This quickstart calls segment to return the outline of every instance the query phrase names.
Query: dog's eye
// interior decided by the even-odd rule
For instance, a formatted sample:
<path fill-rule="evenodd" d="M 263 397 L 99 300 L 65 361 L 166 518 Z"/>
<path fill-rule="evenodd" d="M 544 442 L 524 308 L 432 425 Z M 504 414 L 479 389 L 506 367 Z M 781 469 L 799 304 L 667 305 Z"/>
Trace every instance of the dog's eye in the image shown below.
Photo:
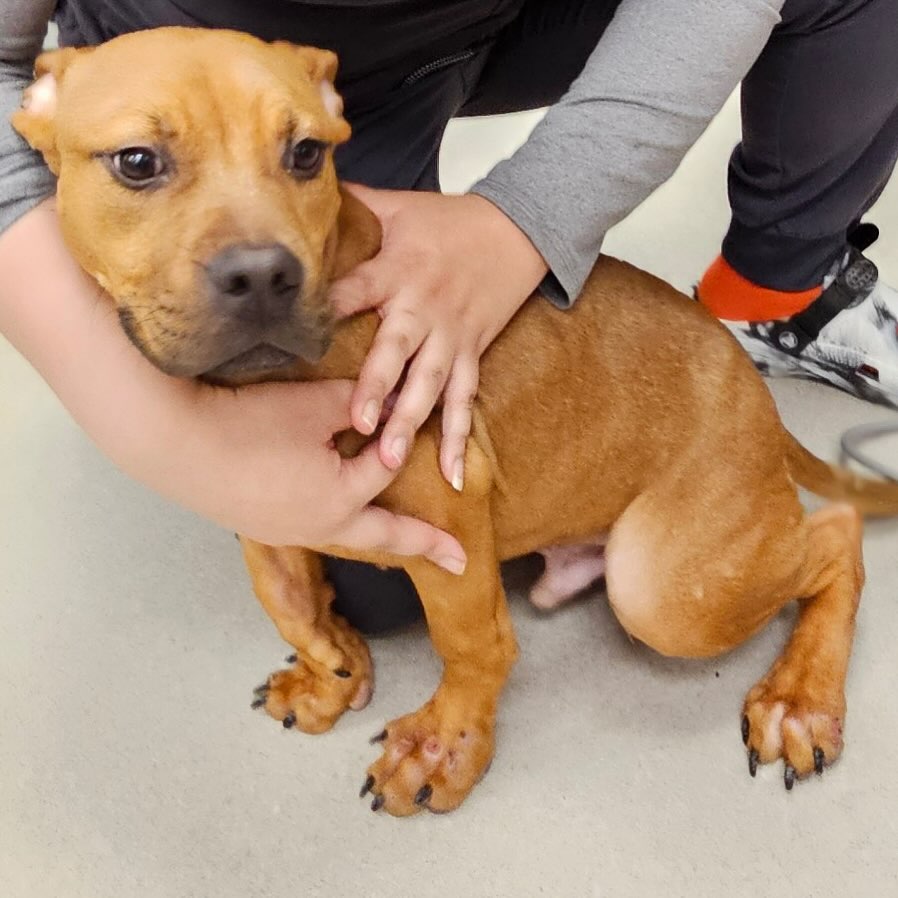
<path fill-rule="evenodd" d="M 114 171 L 126 185 L 137 186 L 144 186 L 164 173 L 165 169 L 164 162 L 157 152 L 151 149 L 142 147 L 131 147 L 119 151 L 112 155 L 112 163 Z"/>
<path fill-rule="evenodd" d="M 311 178 L 318 174 L 323 164 L 325 153 L 325 144 L 319 141 L 307 138 L 300 141 L 293 146 L 292 150 L 288 155 L 288 168 L 295 175 L 302 178 Z"/>

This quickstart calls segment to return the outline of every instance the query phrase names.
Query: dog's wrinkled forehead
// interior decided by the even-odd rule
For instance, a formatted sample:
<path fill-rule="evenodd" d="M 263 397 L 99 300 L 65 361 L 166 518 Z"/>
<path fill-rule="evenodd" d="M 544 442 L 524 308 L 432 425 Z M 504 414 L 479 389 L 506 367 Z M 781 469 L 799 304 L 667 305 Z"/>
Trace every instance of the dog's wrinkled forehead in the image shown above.
<path fill-rule="evenodd" d="M 335 59 L 326 52 L 283 44 L 267 44 L 245 35 L 225 31 L 209 32 L 186 29 L 161 29 L 157 32 L 141 32 L 138 40 L 118 39 L 80 58 L 58 86 L 59 96 L 54 96 L 53 74 L 38 80 L 31 90 L 29 102 L 37 106 L 58 104 L 56 126 L 58 138 L 74 147 L 101 150 L 139 140 L 161 142 L 186 137 L 205 142 L 222 138 L 225 127 L 240 121 L 240 130 L 265 133 L 292 132 L 336 144 L 348 138 L 348 128 L 341 116 L 343 106 L 333 86 Z"/>

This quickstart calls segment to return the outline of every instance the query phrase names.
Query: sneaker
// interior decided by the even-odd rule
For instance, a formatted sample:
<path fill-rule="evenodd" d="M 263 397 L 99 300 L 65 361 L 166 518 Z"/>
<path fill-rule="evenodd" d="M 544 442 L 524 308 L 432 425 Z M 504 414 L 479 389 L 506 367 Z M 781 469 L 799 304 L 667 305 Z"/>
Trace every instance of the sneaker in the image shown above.
<path fill-rule="evenodd" d="M 763 375 L 799 377 L 825 382 L 865 400 L 898 408 L 898 292 L 881 282 L 875 264 L 863 256 L 862 252 L 878 238 L 878 230 L 873 224 L 861 224 L 848 235 L 848 247 L 824 281 L 822 293 L 804 310 L 789 318 L 763 322 L 721 320 L 752 358 Z"/>

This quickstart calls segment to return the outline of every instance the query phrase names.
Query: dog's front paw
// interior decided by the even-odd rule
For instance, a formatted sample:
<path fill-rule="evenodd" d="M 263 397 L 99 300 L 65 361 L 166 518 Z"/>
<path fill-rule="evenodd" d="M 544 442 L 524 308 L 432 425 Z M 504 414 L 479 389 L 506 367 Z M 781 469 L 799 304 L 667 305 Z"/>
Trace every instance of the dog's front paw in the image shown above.
<path fill-rule="evenodd" d="M 262 707 L 287 729 L 295 728 L 307 733 L 326 732 L 347 709 L 360 710 L 368 704 L 373 692 L 373 669 L 368 648 L 361 636 L 340 618 L 334 617 L 328 633 L 330 644 L 317 660 L 309 653 L 304 657 L 292 656 L 288 659 L 294 666 L 273 673 L 264 684 L 256 689 L 252 707 Z M 320 648 L 312 643 L 308 649 Z"/>
<path fill-rule="evenodd" d="M 360 795 L 373 794 L 372 810 L 384 809 L 394 816 L 407 816 L 425 809 L 435 812 L 445 812 L 457 808 L 488 769 L 494 753 L 494 721 L 492 713 L 473 711 L 463 703 L 438 695 L 418 711 L 393 721 L 372 742 L 382 743 L 383 754 L 370 768 Z"/>
<path fill-rule="evenodd" d="M 742 724 L 742 736 L 748 752 L 749 771 L 754 777 L 759 763 L 768 763 L 782 757 L 784 763 L 784 783 L 787 790 L 791 790 L 795 781 L 814 773 L 820 774 L 840 756 L 843 746 L 842 734 L 845 706 L 841 689 L 826 687 L 830 684 L 808 682 L 812 677 L 790 676 L 782 669 L 765 678 L 750 691 L 745 702 Z"/>

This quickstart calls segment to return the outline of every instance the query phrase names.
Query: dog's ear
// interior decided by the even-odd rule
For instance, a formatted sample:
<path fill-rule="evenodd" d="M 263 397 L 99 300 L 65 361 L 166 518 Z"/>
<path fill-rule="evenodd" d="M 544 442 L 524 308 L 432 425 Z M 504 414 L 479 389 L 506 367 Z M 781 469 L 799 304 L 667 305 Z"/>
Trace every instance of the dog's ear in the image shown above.
<path fill-rule="evenodd" d="M 336 77 L 338 66 L 338 56 L 331 51 L 307 46 L 294 44 L 286 41 L 274 41 L 272 46 L 289 57 L 292 63 L 297 64 L 305 71 L 314 83 L 326 81 L 333 87 Z"/>
<path fill-rule="evenodd" d="M 290 55 L 292 60 L 305 70 L 313 84 L 317 86 L 325 109 L 338 127 L 334 138 L 336 143 L 348 139 L 350 131 L 348 125 L 343 118 L 343 100 L 334 87 L 338 68 L 338 58 L 336 54 L 328 50 L 292 44 L 281 41 L 274 45 Z"/>
<path fill-rule="evenodd" d="M 374 257 L 381 248 L 382 230 L 379 219 L 366 205 L 341 185 L 339 189 L 341 200 L 336 229 L 336 243 L 330 279 L 337 280 L 361 263 Z"/>
<path fill-rule="evenodd" d="M 56 114 L 59 90 L 67 70 L 79 55 L 91 52 L 93 48 L 65 48 L 40 54 L 35 63 L 35 80 L 24 92 L 21 107 L 11 117 L 12 125 L 32 147 L 42 153 L 50 169 L 58 175 L 59 157 L 56 147 Z"/>
<path fill-rule="evenodd" d="M 334 52 L 324 49 L 305 46 L 292 45 L 292 50 L 304 64 L 312 80 L 316 82 L 323 80 L 329 81 L 333 85 L 336 79 L 338 67 L 338 57 Z"/>

